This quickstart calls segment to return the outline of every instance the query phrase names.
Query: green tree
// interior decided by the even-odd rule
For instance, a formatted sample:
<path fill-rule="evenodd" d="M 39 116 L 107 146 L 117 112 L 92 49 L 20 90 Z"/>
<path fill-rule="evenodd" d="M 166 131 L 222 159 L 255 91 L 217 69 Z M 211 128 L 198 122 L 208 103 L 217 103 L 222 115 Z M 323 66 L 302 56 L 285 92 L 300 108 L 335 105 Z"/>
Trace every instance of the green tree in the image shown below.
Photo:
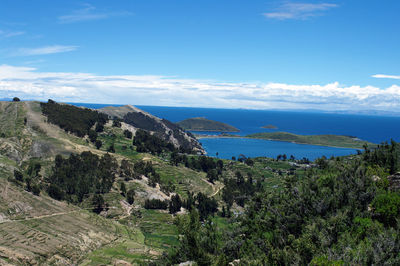
<path fill-rule="evenodd" d="M 102 147 L 102 141 L 100 140 L 96 140 L 95 143 L 96 148 L 99 149 Z"/>
<path fill-rule="evenodd" d="M 127 192 L 127 193 L 126 197 L 129 204 L 133 204 L 134 202 L 135 191 L 133 189 L 129 189 Z"/>
<path fill-rule="evenodd" d="M 24 178 L 23 175 L 20 171 L 16 170 L 14 170 L 14 178 L 18 181 L 23 182 Z"/>
<path fill-rule="evenodd" d="M 103 196 L 99 194 L 94 194 L 92 200 L 93 211 L 98 214 L 104 209 L 104 206 L 105 202 Z"/>
<path fill-rule="evenodd" d="M 390 225 L 394 226 L 396 223 L 396 218 L 399 218 L 400 210 L 400 194 L 396 192 L 385 192 L 377 195 L 374 199 L 372 203 L 372 207 L 374 208 L 374 213 L 379 217 L 377 218 L 386 225 Z"/>
<path fill-rule="evenodd" d="M 121 182 L 120 187 L 121 195 L 125 196 L 126 194 L 126 186 L 124 182 Z"/>

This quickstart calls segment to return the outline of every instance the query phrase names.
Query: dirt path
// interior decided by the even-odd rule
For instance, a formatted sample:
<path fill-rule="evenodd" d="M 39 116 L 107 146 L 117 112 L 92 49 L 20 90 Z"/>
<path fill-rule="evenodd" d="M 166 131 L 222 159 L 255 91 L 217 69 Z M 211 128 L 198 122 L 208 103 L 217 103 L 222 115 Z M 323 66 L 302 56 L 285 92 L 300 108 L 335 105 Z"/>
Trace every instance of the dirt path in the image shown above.
<path fill-rule="evenodd" d="M 17 222 L 33 220 L 40 219 L 57 216 L 62 215 L 70 214 L 73 213 L 81 211 L 79 210 L 73 210 L 75 211 L 62 212 L 45 215 L 43 215 L 32 217 L 27 217 L 22 219 L 18 219 L 6 220 L 0 221 L 0 224 L 13 222 Z"/>
<path fill-rule="evenodd" d="M 217 194 L 220 193 L 218 192 L 224 188 L 224 185 L 223 185 L 217 189 L 211 196 L 212 197 L 213 197 Z"/>

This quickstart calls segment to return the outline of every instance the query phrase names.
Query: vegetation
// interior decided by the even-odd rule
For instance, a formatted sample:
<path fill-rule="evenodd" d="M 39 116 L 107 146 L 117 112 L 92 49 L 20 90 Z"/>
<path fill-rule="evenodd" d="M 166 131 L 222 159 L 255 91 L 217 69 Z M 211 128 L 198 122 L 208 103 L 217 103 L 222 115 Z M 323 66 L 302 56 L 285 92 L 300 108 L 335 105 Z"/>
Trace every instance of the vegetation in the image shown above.
<path fill-rule="evenodd" d="M 201 117 L 197 117 L 195 118 L 191 118 L 183 120 L 184 121 L 177 122 L 178 125 L 186 130 L 195 131 L 211 131 L 230 132 L 239 132 L 239 129 L 236 128 L 230 125 L 220 122 L 211 120 Z"/>
<path fill-rule="evenodd" d="M 244 213 L 233 219 L 234 227 L 219 228 L 208 219 L 201 227 L 199 214 L 195 211 L 191 212 L 189 217 L 177 221 L 183 237 L 178 248 L 168 254 L 168 263 L 178 263 L 189 260 L 194 260 L 200 265 L 225 265 L 235 260 L 247 265 L 291 265 L 295 264 L 306 265 L 340 265 L 344 264 L 359 265 L 384 264 L 395 265 L 400 264 L 400 197 L 399 191 L 392 191 L 385 181 L 391 167 L 394 173 L 400 170 L 399 165 L 400 145 L 392 141 L 391 145 L 384 144 L 373 151 L 367 150 L 361 155 L 350 158 L 326 160 L 322 167 L 308 169 L 301 179 L 298 175 L 288 175 L 284 177 L 284 187 L 280 190 L 261 190 L 250 197 Z M 377 179 L 376 173 L 382 174 Z"/>
<path fill-rule="evenodd" d="M 262 139 L 273 140 L 291 142 L 302 144 L 318 145 L 327 146 L 348 148 L 361 149 L 367 144 L 371 147 L 377 146 L 373 144 L 365 141 L 363 141 L 351 136 L 331 135 L 298 135 L 290 133 L 284 132 L 272 132 L 267 133 L 256 133 L 245 136 L 249 138 Z"/>
<path fill-rule="evenodd" d="M 63 104 L 59 104 L 51 100 L 47 100 L 49 102 L 40 104 L 44 115 L 47 116 L 49 123 L 55 124 L 66 131 L 78 135 L 76 136 L 82 137 L 89 134 L 89 132 L 94 125 L 96 125 L 96 132 L 101 132 L 104 127 L 104 125 L 108 120 L 107 115 L 99 113 L 90 109 L 86 108 L 81 108 L 70 105 Z"/>
<path fill-rule="evenodd" d="M 119 263 L 168 265 L 191 261 L 199 265 L 226 265 L 238 263 L 245 265 L 372 265 L 396 265 L 400 263 L 400 195 L 394 177 L 400 170 L 400 145 L 393 141 L 372 147 L 365 145 L 357 155 L 328 159 L 323 157 L 311 162 L 305 158 L 300 160 L 283 154 L 273 158 L 250 158 L 240 154 L 235 161 L 183 153 L 184 149 L 168 146 L 168 141 L 156 132 L 143 131 L 134 137 L 124 130 L 123 123 L 119 120 L 113 124 L 84 121 L 71 126 L 80 129 L 79 123 L 91 123 L 83 127 L 88 129 L 82 138 L 70 135 L 35 118 L 35 112 L 40 115 L 40 109 L 28 110 L 29 102 L 7 102 L 7 109 L 0 105 L 0 129 L 7 137 L 0 140 L 0 219 L 0 234 L 2 241 L 0 264 L 4 261 L 13 264 L 61 264 L 110 265 Z M 170 130 L 170 138 L 178 128 L 163 122 Z M 49 128 L 57 131 L 43 132 Z M 35 152 L 47 149 L 51 152 Z"/>
<path fill-rule="evenodd" d="M 90 152 L 83 152 L 79 155 L 71 154 L 68 158 L 64 159 L 61 155 L 57 155 L 55 159 L 55 163 L 51 174 L 48 180 L 49 185 L 48 190 L 49 195 L 54 198 L 60 200 L 64 199 L 73 203 L 78 203 L 83 201 L 87 197 L 93 194 L 105 193 L 109 192 L 113 184 L 117 170 L 118 165 L 115 159 L 108 154 L 105 154 L 102 158 Z M 96 200 L 100 200 L 97 196 Z"/>
<path fill-rule="evenodd" d="M 137 131 L 133 140 L 133 144 L 137 147 L 136 151 L 139 152 L 146 152 L 151 153 L 155 155 L 159 155 L 164 151 L 175 151 L 175 148 L 173 144 L 165 141 L 156 136 L 152 135 L 146 131 L 142 130 L 137 130 Z"/>

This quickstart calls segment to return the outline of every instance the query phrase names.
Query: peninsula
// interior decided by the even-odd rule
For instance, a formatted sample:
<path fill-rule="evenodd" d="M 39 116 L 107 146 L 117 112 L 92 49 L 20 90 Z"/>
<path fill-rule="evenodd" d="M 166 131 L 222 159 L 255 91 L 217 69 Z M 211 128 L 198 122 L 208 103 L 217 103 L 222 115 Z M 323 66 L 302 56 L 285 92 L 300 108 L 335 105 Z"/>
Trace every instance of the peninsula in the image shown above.
<path fill-rule="evenodd" d="M 227 132 L 239 132 L 240 130 L 228 124 L 212 120 L 207 119 L 203 117 L 197 117 L 193 118 L 190 118 L 176 123 L 185 130 L 194 131 L 208 131 Z"/>
<path fill-rule="evenodd" d="M 366 143 L 369 147 L 375 147 L 376 144 L 361 140 L 355 137 L 351 136 L 335 135 L 331 134 L 321 135 L 298 135 L 286 132 L 270 132 L 268 133 L 258 133 L 247 135 L 246 138 L 262 139 L 271 140 L 290 142 L 301 144 L 305 144 L 326 146 L 346 148 L 362 149 Z"/>

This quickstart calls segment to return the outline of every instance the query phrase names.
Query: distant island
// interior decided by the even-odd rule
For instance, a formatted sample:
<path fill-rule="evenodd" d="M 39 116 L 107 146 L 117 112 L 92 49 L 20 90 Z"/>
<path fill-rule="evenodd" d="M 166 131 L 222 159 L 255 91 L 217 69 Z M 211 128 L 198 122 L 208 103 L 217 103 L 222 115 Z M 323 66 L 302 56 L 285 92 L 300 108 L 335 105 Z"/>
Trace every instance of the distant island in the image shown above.
<path fill-rule="evenodd" d="M 203 117 L 197 117 L 193 118 L 190 118 L 176 123 L 185 130 L 194 131 L 210 131 L 229 132 L 239 132 L 240 130 L 228 124 L 216 121 L 207 119 Z"/>
<path fill-rule="evenodd" d="M 262 128 L 267 129 L 278 129 L 278 127 L 274 125 L 269 124 L 264 126 L 260 127 Z"/>
<path fill-rule="evenodd" d="M 298 135 L 286 132 L 272 132 L 268 133 L 258 133 L 247 135 L 246 138 L 262 139 L 271 140 L 290 142 L 301 144 L 305 144 L 326 146 L 347 148 L 362 149 L 365 143 L 370 147 L 375 147 L 376 144 L 361 140 L 353 136 L 335 135 L 331 134 L 323 135 Z"/>

